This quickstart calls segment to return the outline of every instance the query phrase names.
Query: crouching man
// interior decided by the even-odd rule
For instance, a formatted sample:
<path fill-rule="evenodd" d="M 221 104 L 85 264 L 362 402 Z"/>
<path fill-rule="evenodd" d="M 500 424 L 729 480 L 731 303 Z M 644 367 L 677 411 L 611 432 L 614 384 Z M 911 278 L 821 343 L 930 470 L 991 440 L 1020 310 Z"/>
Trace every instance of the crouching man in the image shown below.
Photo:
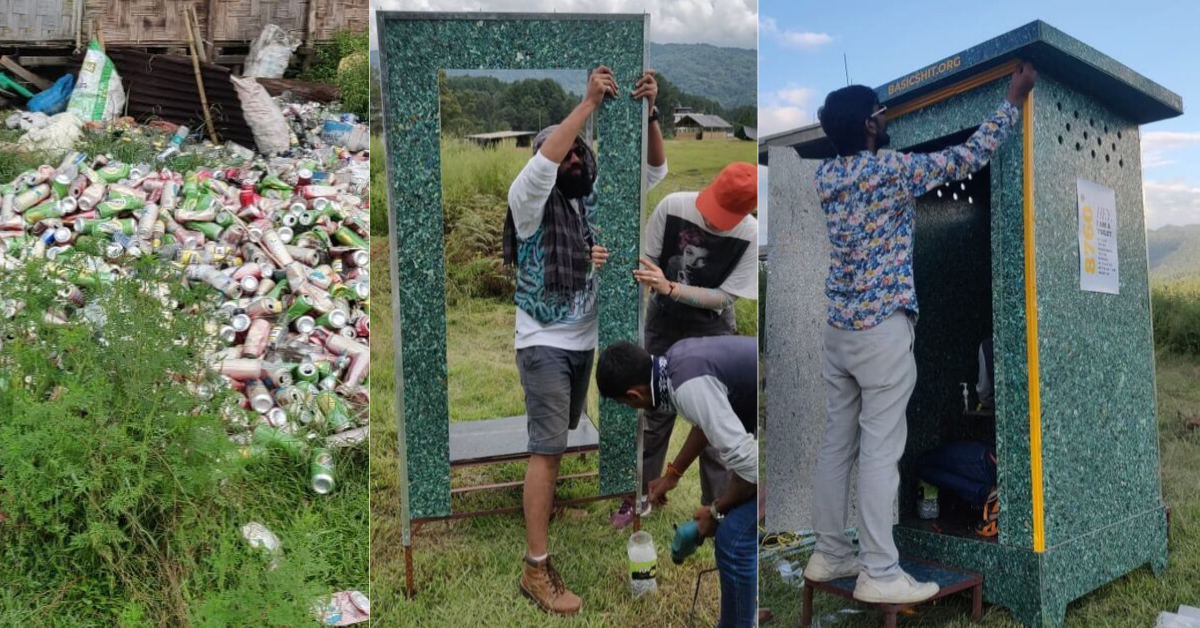
<path fill-rule="evenodd" d="M 600 394 L 632 408 L 677 413 L 693 426 L 675 463 L 681 475 L 710 444 L 731 473 L 725 489 L 708 507 L 700 507 L 694 514 L 701 536 L 714 538 L 715 554 L 721 587 L 721 612 L 718 628 L 751 628 L 757 618 L 757 511 L 758 445 L 755 437 L 757 421 L 757 338 L 739 336 L 720 336 L 681 339 L 662 355 L 654 356 L 635 344 L 621 341 L 604 349 L 597 366 L 597 381 Z M 650 499 L 656 500 L 674 487 L 677 478 L 668 475 L 650 486 Z"/>

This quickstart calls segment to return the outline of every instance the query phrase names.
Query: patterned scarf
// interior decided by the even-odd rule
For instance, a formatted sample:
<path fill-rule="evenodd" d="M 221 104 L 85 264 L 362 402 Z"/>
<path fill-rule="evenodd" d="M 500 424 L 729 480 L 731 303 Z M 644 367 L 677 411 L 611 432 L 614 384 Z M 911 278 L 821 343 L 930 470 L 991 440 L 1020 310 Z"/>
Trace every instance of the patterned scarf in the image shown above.
<path fill-rule="evenodd" d="M 548 293 L 562 300 L 570 299 L 573 295 L 586 287 L 590 260 L 589 232 L 582 216 L 583 208 L 577 211 L 556 183 L 546 203 L 542 224 L 543 230 L 542 245 L 545 250 L 545 268 L 544 281 Z M 503 234 L 503 262 L 509 266 L 516 266 L 518 242 L 512 208 L 508 207 Z M 573 150 L 578 152 L 582 162 L 583 176 L 594 185 L 597 174 L 595 155 L 589 146 L 580 138 L 576 138 Z M 540 132 L 534 142 L 535 153 L 558 125 L 554 125 Z"/>

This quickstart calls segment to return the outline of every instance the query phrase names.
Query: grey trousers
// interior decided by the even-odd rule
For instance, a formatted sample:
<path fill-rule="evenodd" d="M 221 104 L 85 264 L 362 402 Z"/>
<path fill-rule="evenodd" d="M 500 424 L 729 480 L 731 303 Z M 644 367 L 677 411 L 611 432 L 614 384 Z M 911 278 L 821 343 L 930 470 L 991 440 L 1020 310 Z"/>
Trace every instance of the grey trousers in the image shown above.
<path fill-rule="evenodd" d="M 814 496 L 814 529 L 818 536 L 816 550 L 838 561 L 850 556 L 854 548 L 843 532 L 847 526 L 851 469 L 858 460 L 858 531 L 861 567 L 871 577 L 890 581 L 901 573 L 898 553 L 892 536 L 893 508 L 899 485 L 898 463 L 904 451 L 907 433 L 906 408 L 916 383 L 916 365 L 912 350 L 915 333 L 912 321 L 900 311 L 868 330 L 849 331 L 827 326 L 824 333 L 823 376 L 826 382 L 827 421 L 823 442 L 818 454 Z"/>
<path fill-rule="evenodd" d="M 663 355 L 676 342 L 684 338 L 733 334 L 735 329 L 733 307 L 729 308 L 717 321 L 704 327 L 693 327 L 668 320 L 650 304 L 647 316 L 644 347 L 654 355 Z M 644 414 L 646 425 L 643 435 L 643 494 L 647 491 L 648 483 L 662 476 L 665 468 L 667 452 L 676 419 L 676 413 L 645 410 Z M 710 445 L 704 449 L 699 457 L 702 505 L 709 505 L 724 492 L 728 484 L 730 471 L 726 468 L 715 448 Z"/>

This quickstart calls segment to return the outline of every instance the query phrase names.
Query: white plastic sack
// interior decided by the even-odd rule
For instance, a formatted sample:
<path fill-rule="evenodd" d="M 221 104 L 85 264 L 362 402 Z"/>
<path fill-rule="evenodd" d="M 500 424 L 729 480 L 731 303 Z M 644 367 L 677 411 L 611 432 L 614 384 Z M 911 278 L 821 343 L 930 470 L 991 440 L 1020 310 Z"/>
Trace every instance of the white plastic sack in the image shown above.
<path fill-rule="evenodd" d="M 252 44 L 249 52 L 244 62 L 244 77 L 282 78 L 289 64 L 291 55 L 299 46 L 302 42 L 298 39 L 292 38 L 281 28 L 274 24 L 268 24 Z"/>
<path fill-rule="evenodd" d="M 255 79 L 246 77 L 230 77 L 237 92 L 246 123 L 252 131 L 259 152 L 269 156 L 288 150 L 290 146 L 290 135 L 287 122 L 278 106 L 265 89 Z"/>
<path fill-rule="evenodd" d="M 111 120 L 119 116 L 125 105 L 125 97 L 122 83 L 113 63 L 105 54 L 98 41 L 93 39 L 89 46 L 68 105 L 68 110 L 84 121 Z"/>
<path fill-rule="evenodd" d="M 49 123 L 49 116 L 44 113 L 38 112 L 19 111 L 10 115 L 5 122 L 7 128 L 12 129 L 18 128 L 23 131 L 28 131 L 32 129 L 42 128 Z"/>
<path fill-rule="evenodd" d="M 17 144 L 20 149 L 26 151 L 46 151 L 53 159 L 74 148 L 82 133 L 81 129 L 83 122 L 71 110 L 50 117 L 46 125 L 29 131 L 18 140 Z"/>

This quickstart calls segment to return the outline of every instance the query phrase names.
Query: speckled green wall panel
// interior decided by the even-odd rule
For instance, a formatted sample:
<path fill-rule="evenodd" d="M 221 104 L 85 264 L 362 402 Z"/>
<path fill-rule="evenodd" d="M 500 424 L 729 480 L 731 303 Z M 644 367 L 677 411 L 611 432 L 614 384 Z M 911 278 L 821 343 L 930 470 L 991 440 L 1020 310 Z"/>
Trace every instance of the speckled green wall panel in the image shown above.
<path fill-rule="evenodd" d="M 1035 176 L 1037 207 L 1036 231 L 1047 547 L 1053 547 L 1087 531 L 1096 530 L 1160 505 L 1153 353 L 1138 129 L 1098 104 L 1048 77 L 1039 83 L 1035 100 Z M 1120 295 L 1079 290 L 1077 176 L 1113 189 L 1116 193 Z"/>
<path fill-rule="evenodd" d="M 896 528 L 896 543 L 904 555 L 939 561 L 985 574 L 984 601 L 1008 608 L 1021 624 L 1032 627 L 1058 628 L 1063 622 L 1067 606 L 1072 601 L 1145 565 L 1151 565 L 1157 574 L 1167 567 L 1165 509 L 1159 508 L 1116 522 L 1108 527 L 1096 530 L 1039 554 L 1027 550 L 979 540 L 938 534 L 912 529 Z M 1138 530 L 1136 535 L 1127 534 L 1128 530 Z"/>
<path fill-rule="evenodd" d="M 413 520 L 450 514 L 445 307 L 439 137 L 438 69 L 592 69 L 602 64 L 613 70 L 624 97 L 607 100 L 597 116 L 599 226 L 604 243 L 613 251 L 600 288 L 600 346 L 621 339 L 637 339 L 638 293 L 635 282 L 615 280 L 629 276 L 635 265 L 640 235 L 644 117 L 644 104 L 627 96 L 644 68 L 647 18 L 643 16 L 500 15 L 380 13 L 378 18 L 383 72 L 385 132 L 388 150 L 389 197 L 395 271 L 399 282 L 397 325 L 403 343 L 399 362 L 403 377 L 400 429 L 405 439 L 409 503 Z M 636 484 L 636 413 L 606 401 L 601 404 L 600 485 L 604 495 L 632 491 Z"/>

